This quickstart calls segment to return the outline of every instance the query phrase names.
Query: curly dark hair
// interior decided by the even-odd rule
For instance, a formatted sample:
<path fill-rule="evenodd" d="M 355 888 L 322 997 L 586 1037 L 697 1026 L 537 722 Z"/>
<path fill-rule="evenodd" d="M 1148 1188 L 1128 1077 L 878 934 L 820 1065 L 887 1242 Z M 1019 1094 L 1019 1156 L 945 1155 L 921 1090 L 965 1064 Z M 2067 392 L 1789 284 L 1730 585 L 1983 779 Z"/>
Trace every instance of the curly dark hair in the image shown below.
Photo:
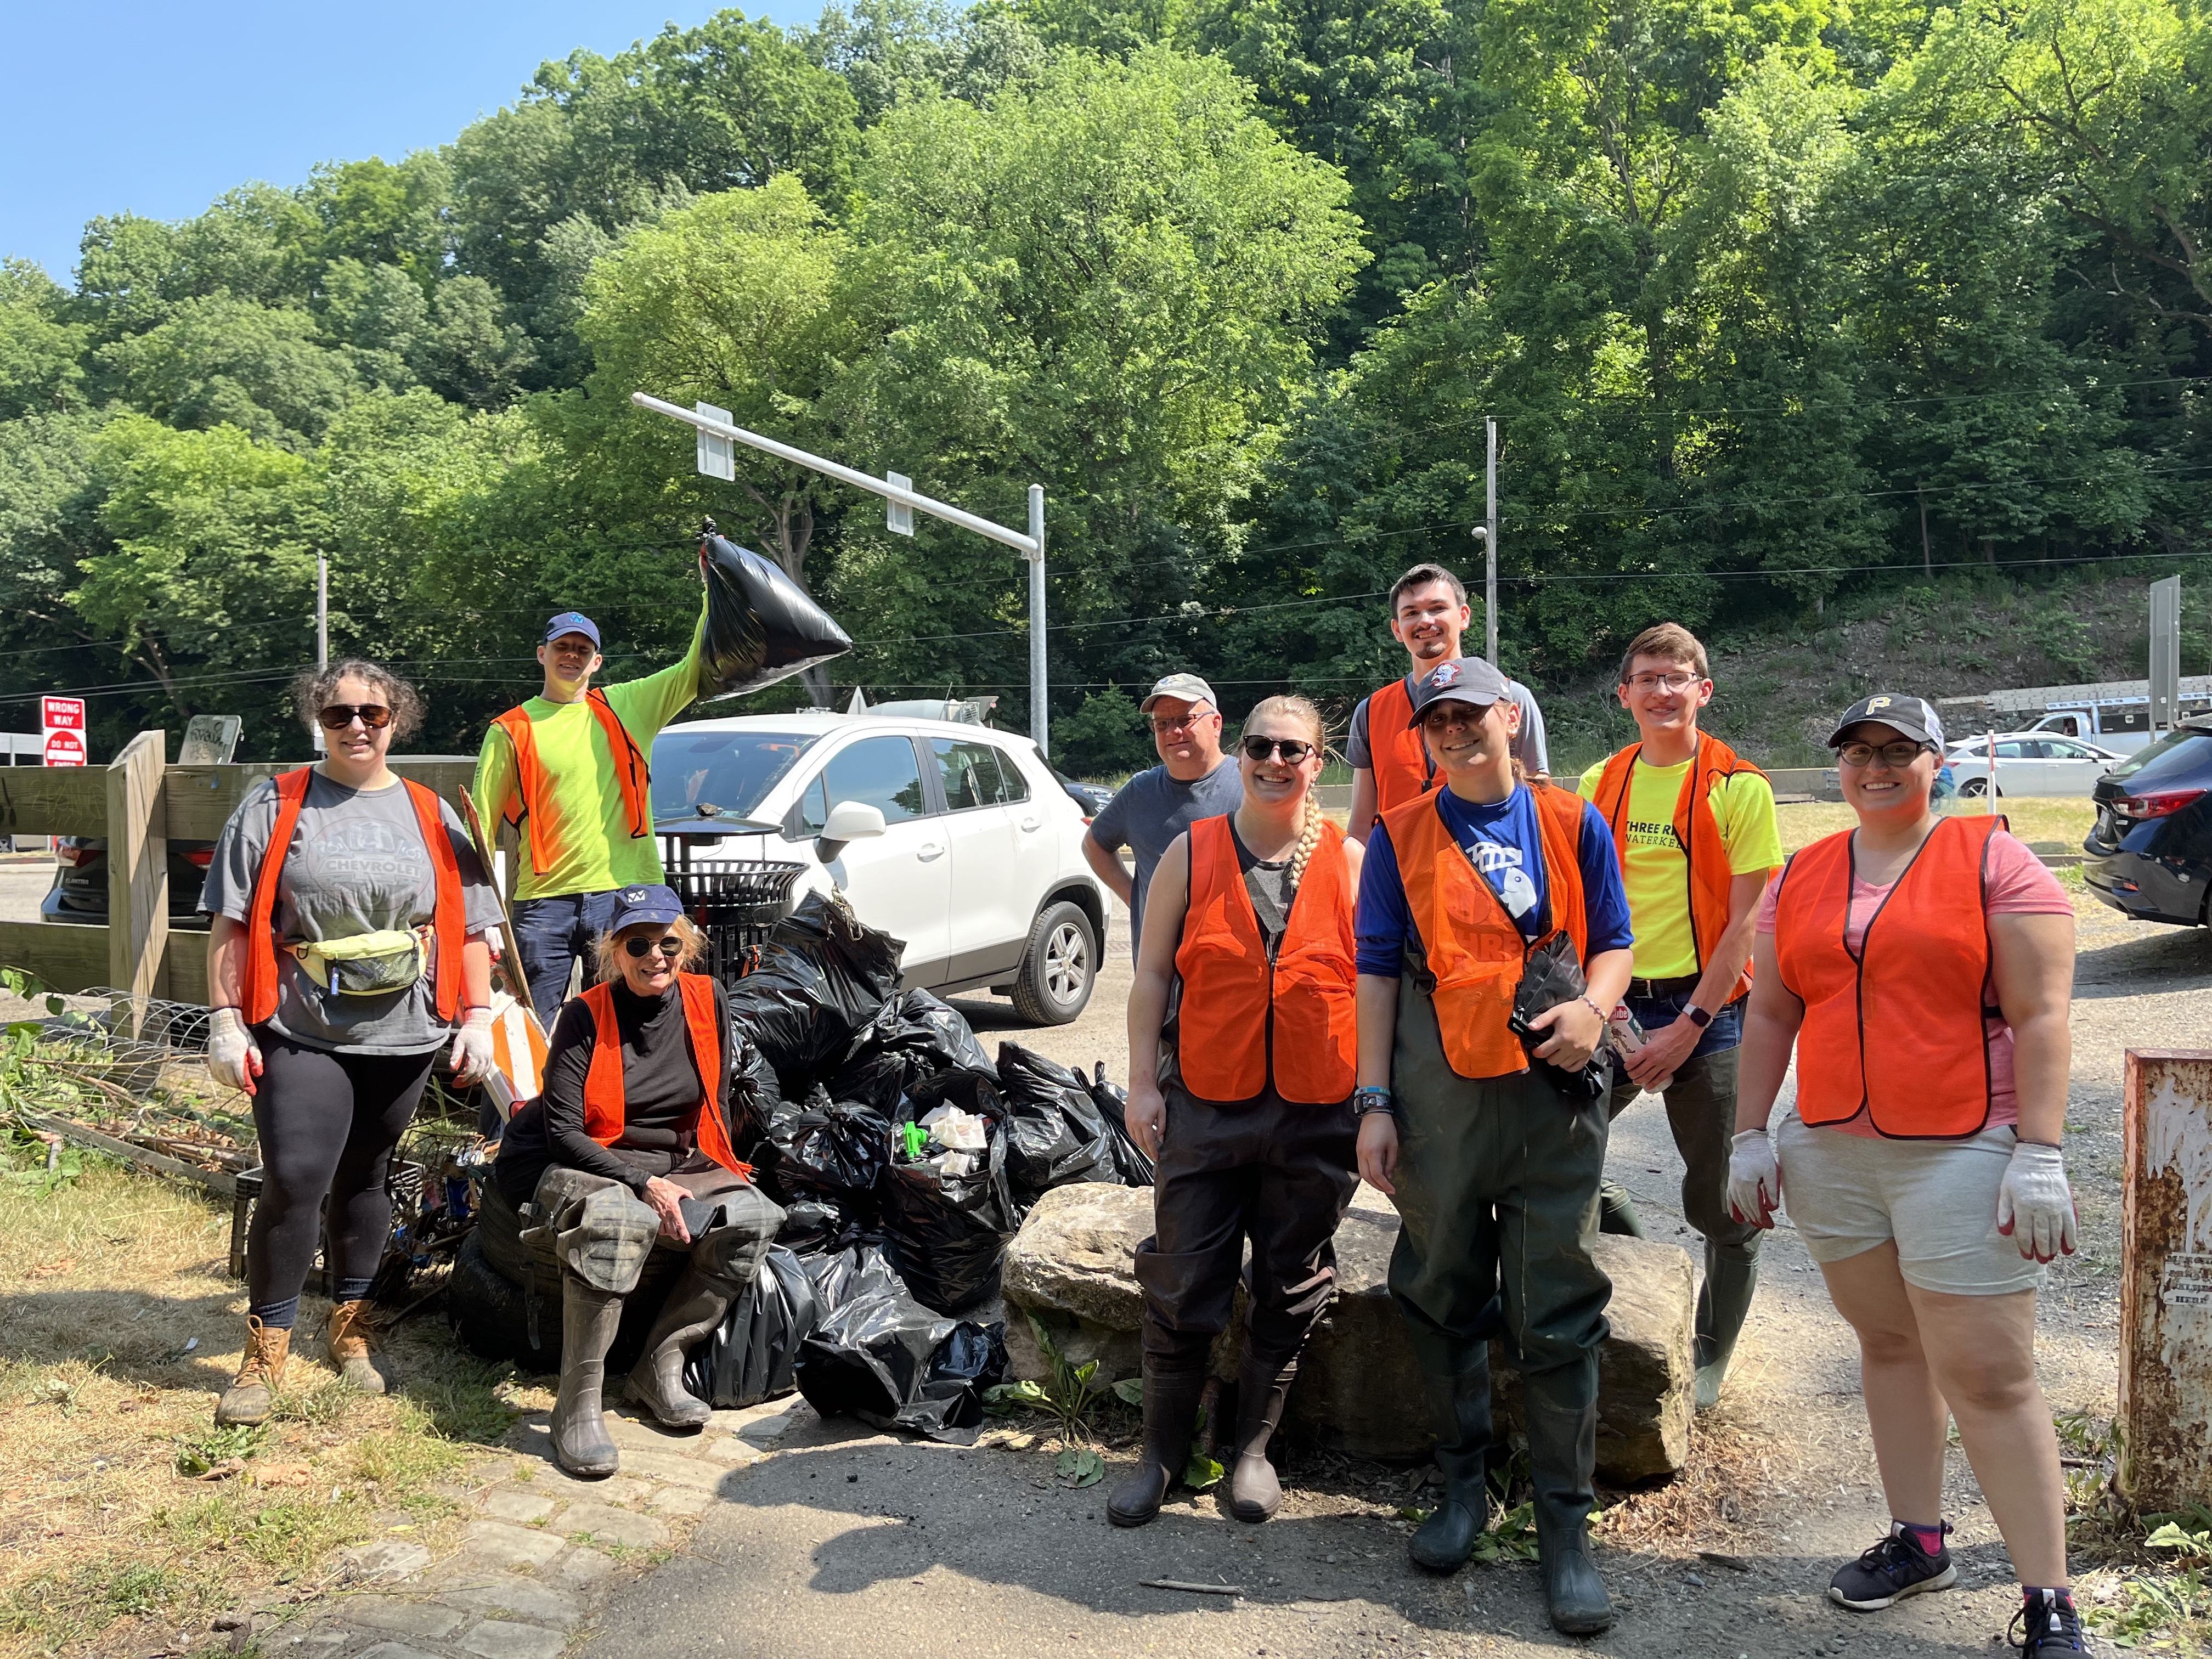
<path fill-rule="evenodd" d="M 366 682 L 381 692 L 392 714 L 391 730 L 394 743 L 407 738 L 420 727 L 424 710 L 422 700 L 412 684 L 382 665 L 365 659 L 348 658 L 331 663 L 327 667 L 303 669 L 293 680 L 292 695 L 297 716 L 311 734 L 315 728 L 317 713 L 333 701 L 337 684 L 349 677 Z"/>

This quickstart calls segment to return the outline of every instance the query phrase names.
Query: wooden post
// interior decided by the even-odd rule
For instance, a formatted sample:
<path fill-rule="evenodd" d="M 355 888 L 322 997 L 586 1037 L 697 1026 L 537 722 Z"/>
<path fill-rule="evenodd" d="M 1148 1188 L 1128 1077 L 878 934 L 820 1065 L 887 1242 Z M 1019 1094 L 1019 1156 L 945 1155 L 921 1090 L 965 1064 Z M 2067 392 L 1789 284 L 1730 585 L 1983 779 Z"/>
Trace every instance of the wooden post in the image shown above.
<path fill-rule="evenodd" d="M 2122 1448 L 2118 1473 L 2121 1491 L 2140 1513 L 2165 1513 L 2212 1499 L 2212 1051 L 2130 1051 L 2125 1054 L 2119 1408 Z"/>
<path fill-rule="evenodd" d="M 127 1019 L 130 1036 L 136 1036 L 148 997 L 166 995 L 168 988 L 162 963 L 167 940 L 168 887 L 167 830 L 162 800 L 167 741 L 163 732 L 151 730 L 136 735 L 107 769 L 107 857 L 109 874 L 109 963 L 112 985 L 132 999 Z"/>

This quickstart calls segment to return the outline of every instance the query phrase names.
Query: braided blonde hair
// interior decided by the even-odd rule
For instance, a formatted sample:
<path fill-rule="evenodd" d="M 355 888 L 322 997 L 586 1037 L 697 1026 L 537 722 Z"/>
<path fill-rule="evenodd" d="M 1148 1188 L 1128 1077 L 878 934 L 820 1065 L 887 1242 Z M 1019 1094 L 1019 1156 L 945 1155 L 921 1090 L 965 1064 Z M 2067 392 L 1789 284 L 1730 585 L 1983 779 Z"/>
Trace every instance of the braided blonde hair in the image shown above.
<path fill-rule="evenodd" d="M 1326 733 L 1322 717 L 1316 705 L 1301 695 L 1279 695 L 1261 700 L 1247 715 L 1242 730 L 1249 733 L 1254 722 L 1264 716 L 1284 714 L 1307 727 L 1317 752 L 1326 752 Z M 1288 866 L 1289 885 L 1295 895 L 1312 854 L 1322 839 L 1324 815 L 1310 787 L 1304 799 L 1303 826 Z"/>

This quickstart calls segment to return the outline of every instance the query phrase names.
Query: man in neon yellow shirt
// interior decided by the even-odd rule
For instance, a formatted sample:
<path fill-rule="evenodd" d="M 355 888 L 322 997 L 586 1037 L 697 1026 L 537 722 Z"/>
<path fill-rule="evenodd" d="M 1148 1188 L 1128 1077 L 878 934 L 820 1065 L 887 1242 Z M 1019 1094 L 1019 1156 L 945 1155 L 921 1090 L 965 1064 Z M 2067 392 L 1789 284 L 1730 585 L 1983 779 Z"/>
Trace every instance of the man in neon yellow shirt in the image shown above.
<path fill-rule="evenodd" d="M 1686 1218 L 1705 1238 L 1705 1274 L 1696 1322 L 1697 1406 L 1715 1406 L 1734 1346 L 1756 1286 L 1759 1229 L 1733 1218 L 1727 1200 L 1728 1165 L 1735 1115 L 1738 1050 L 1757 907 L 1771 871 L 1783 862 L 1771 787 L 1764 774 L 1698 726 L 1714 690 L 1704 647 L 1680 624 L 1660 623 L 1640 633 L 1624 654 L 1618 696 L 1638 723 L 1639 739 L 1583 774 L 1579 787 L 1611 827 L 1622 867 L 1635 941 L 1627 1006 L 1646 1032 L 1644 1046 L 1627 1059 L 1609 1103 L 1616 1117 L 1645 1090 L 1662 1095 L 1675 1144 L 1686 1166 L 1680 1194 Z M 1626 1191 L 1608 1182 L 1601 1194 L 1606 1231 L 1642 1232 Z"/>
<path fill-rule="evenodd" d="M 665 881 L 652 822 L 649 761 L 654 736 L 700 694 L 704 613 L 684 659 L 651 676 L 594 690 L 590 681 L 602 664 L 599 631 L 588 617 L 573 611 L 551 617 L 537 654 L 544 672 L 541 693 L 495 721 L 482 746 L 473 790 L 479 806 L 519 828 L 521 869 L 515 888 L 514 945 L 538 1016 L 549 1030 L 566 994 L 574 963 L 611 922 L 620 888 Z"/>

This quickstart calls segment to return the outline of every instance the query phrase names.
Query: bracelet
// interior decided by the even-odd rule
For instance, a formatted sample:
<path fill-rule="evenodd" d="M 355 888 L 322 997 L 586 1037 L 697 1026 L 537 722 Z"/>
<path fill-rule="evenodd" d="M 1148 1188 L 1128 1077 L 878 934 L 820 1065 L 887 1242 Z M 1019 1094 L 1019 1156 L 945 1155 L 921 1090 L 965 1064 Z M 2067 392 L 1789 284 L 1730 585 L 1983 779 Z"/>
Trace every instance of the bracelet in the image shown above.
<path fill-rule="evenodd" d="M 1355 1089 L 1352 1097 L 1352 1104 L 1356 1115 L 1363 1116 L 1379 1111 L 1395 1116 L 1395 1100 L 1392 1092 L 1388 1087 L 1381 1085 L 1364 1085 Z"/>
<path fill-rule="evenodd" d="M 1597 1015 L 1602 1026 L 1609 1023 L 1609 1017 L 1586 994 L 1579 995 L 1577 1000 L 1582 1000 L 1592 1012 Z"/>

